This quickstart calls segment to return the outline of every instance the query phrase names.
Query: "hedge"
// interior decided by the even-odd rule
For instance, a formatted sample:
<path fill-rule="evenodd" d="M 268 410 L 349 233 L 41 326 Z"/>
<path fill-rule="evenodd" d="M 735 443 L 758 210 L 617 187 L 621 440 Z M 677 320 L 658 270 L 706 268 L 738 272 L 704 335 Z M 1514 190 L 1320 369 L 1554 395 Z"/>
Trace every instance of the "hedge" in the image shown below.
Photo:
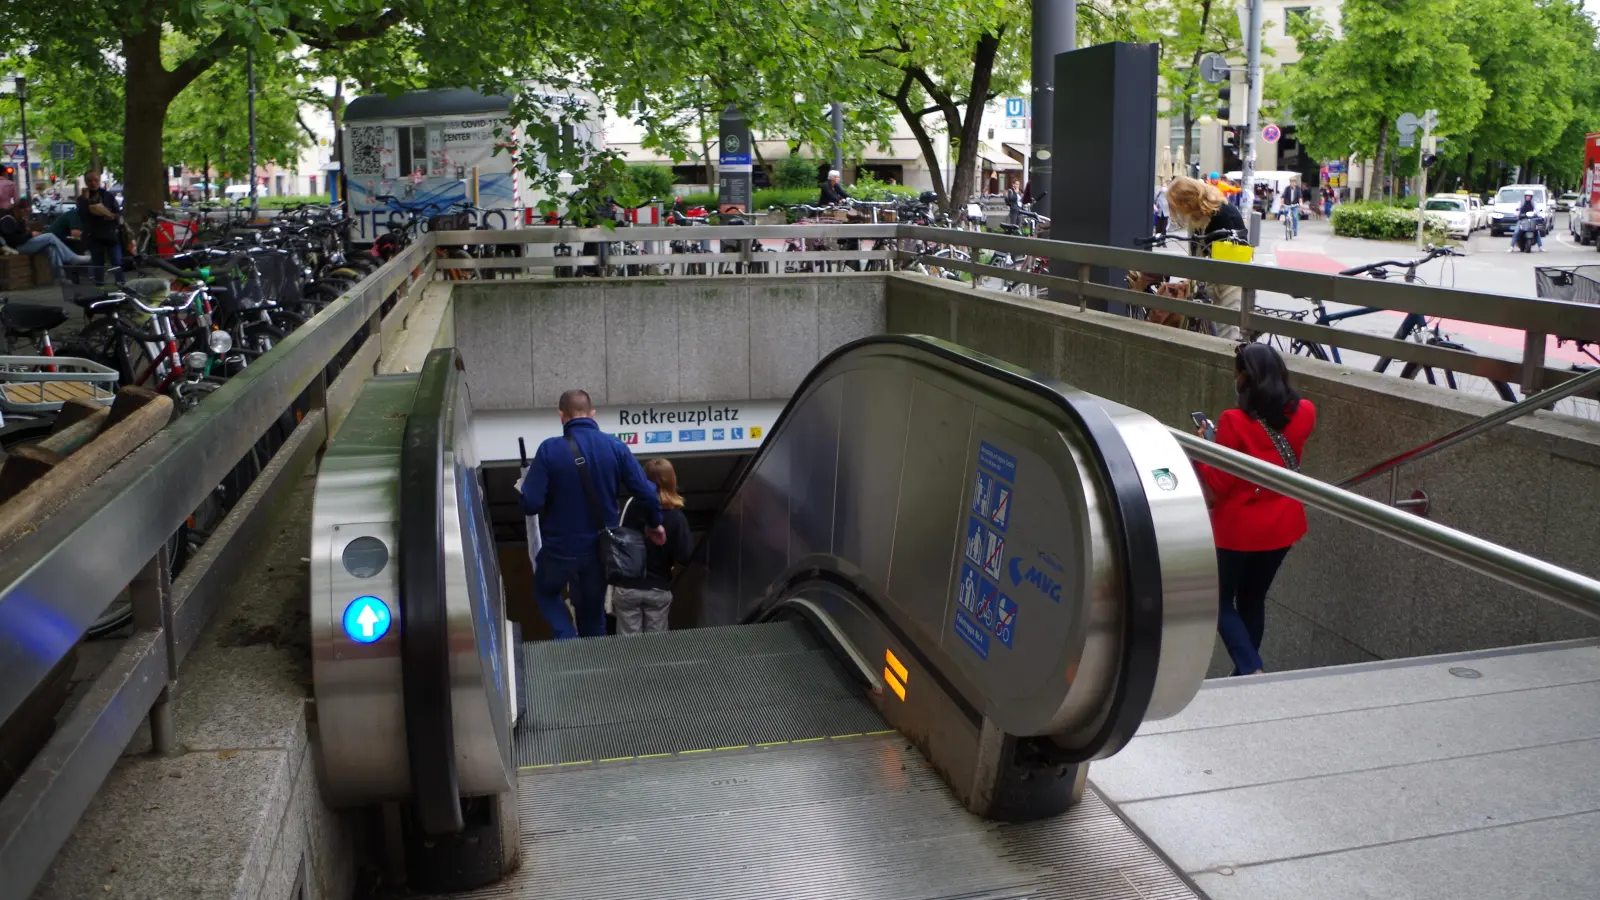
<path fill-rule="evenodd" d="M 1384 240 L 1403 240 L 1415 238 L 1417 226 L 1417 212 L 1374 202 L 1352 202 L 1335 205 L 1332 217 L 1332 229 L 1336 236 Z M 1442 217 L 1430 215 L 1427 219 L 1425 236 L 1430 240 L 1441 241 L 1445 238 L 1445 225 Z"/>

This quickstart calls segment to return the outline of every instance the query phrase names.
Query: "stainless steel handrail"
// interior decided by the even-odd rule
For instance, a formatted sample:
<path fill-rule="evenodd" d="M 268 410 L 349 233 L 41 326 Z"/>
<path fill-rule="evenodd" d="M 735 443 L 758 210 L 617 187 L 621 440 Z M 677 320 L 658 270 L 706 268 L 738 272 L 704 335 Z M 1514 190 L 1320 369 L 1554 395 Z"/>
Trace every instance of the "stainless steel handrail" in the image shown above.
<path fill-rule="evenodd" d="M 1397 455 L 1336 483 L 1339 488 L 1350 488 L 1451 447 L 1571 396 L 1600 386 L 1600 367 L 1562 384 L 1535 394 L 1426 443 Z"/>
<path fill-rule="evenodd" d="M 1411 514 L 1332 485 L 1221 446 L 1183 430 L 1170 430 L 1192 458 L 1297 500 L 1312 507 L 1588 616 L 1600 618 L 1600 582 L 1550 563 Z"/>

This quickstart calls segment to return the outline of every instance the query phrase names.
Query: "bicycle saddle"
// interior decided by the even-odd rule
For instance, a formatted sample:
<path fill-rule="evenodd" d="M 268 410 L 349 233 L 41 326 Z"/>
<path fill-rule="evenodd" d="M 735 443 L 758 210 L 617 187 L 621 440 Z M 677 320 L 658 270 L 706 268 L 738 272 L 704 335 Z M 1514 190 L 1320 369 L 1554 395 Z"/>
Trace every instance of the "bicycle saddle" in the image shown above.
<path fill-rule="evenodd" d="M 19 333 L 29 333 L 53 329 L 65 323 L 70 316 L 62 307 L 47 305 L 10 302 L 0 308 L 0 319 L 8 332 Z"/>

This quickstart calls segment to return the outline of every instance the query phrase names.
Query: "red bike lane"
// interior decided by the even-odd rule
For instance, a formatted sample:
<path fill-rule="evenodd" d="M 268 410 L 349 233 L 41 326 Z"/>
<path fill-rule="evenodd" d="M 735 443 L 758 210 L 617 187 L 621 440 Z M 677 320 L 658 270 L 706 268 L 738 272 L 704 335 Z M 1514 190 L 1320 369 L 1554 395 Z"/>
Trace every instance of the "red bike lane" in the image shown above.
<path fill-rule="evenodd" d="M 1491 345 L 1497 352 L 1490 354 L 1509 359 L 1520 359 L 1524 342 L 1524 334 L 1521 330 L 1479 323 L 1444 319 L 1444 330 L 1455 338 L 1470 338 L 1472 343 Z M 1335 274 L 1352 267 L 1320 252 L 1279 248 L 1275 251 L 1276 267 L 1300 271 Z M 1558 346 L 1556 336 L 1547 336 L 1546 360 L 1593 365 L 1593 360 L 1582 354 L 1572 345 Z M 1390 334 L 1404 317 L 1403 313 L 1385 311 L 1372 316 L 1392 323 Z M 1486 351 L 1484 347 L 1473 347 L 1480 352 Z"/>

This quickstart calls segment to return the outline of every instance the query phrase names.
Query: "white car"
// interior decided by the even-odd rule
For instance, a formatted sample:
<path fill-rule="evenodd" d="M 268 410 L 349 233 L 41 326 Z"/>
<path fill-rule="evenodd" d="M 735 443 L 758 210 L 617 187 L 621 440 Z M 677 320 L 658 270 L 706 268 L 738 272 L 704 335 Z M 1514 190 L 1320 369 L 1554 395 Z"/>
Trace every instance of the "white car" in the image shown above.
<path fill-rule="evenodd" d="M 1555 202 L 1554 207 L 1557 211 L 1570 211 L 1575 202 L 1579 199 L 1579 195 L 1574 192 L 1569 192 L 1560 196 Z"/>
<path fill-rule="evenodd" d="M 1474 216 L 1474 229 L 1479 230 L 1488 228 L 1490 224 L 1490 212 L 1488 207 L 1484 205 L 1481 199 L 1475 195 L 1462 195 L 1467 197 L 1469 204 Z"/>
<path fill-rule="evenodd" d="M 1536 213 L 1543 218 L 1542 230 L 1545 235 L 1550 234 L 1553 219 L 1549 194 L 1544 184 L 1506 185 L 1497 192 L 1492 205 L 1490 223 L 1491 234 L 1496 237 L 1508 234 L 1515 229 L 1519 210 L 1525 195 L 1532 193 Z"/>
<path fill-rule="evenodd" d="M 1454 194 L 1446 194 L 1432 196 L 1426 202 L 1425 211 L 1428 216 L 1441 219 L 1445 222 L 1447 236 L 1467 239 L 1476 227 L 1476 219 L 1471 207 L 1469 198 Z"/>

